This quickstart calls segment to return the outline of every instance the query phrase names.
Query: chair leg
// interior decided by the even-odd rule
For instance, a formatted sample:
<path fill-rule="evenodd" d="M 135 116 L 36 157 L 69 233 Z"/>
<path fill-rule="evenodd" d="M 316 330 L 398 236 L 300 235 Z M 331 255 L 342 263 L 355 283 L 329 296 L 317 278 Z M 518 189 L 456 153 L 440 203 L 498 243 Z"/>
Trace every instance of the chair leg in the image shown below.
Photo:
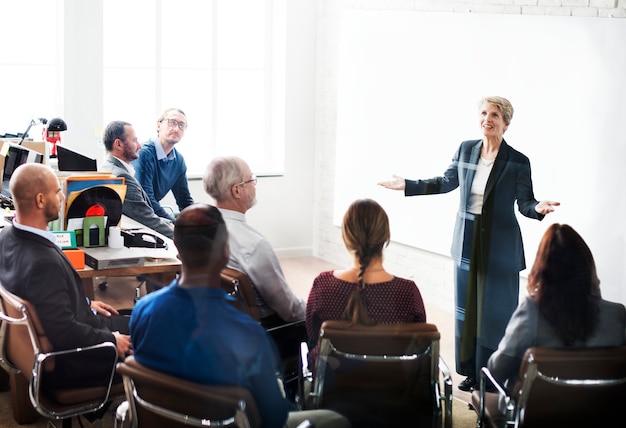
<path fill-rule="evenodd" d="M 2 368 L 0 368 L 0 391 L 8 391 L 10 388 L 10 377 L 7 371 Z"/>
<path fill-rule="evenodd" d="M 28 389 L 29 387 L 28 382 L 24 376 L 20 373 L 10 373 L 11 405 L 14 419 L 19 425 L 35 422 L 37 419 L 39 414 L 34 408 L 30 400 Z"/>

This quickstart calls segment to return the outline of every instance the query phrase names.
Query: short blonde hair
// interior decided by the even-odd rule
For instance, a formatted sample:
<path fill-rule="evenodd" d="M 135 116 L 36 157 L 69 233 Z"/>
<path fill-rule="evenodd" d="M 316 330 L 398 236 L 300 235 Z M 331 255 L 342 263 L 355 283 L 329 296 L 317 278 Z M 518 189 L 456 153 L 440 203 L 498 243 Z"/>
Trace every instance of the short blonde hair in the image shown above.
<path fill-rule="evenodd" d="M 513 117 L 514 109 L 512 105 L 509 100 L 503 97 L 497 96 L 488 96 L 481 99 L 478 104 L 479 108 L 486 102 L 494 105 L 498 108 L 502 115 L 504 121 L 507 126 L 509 125 Z"/>

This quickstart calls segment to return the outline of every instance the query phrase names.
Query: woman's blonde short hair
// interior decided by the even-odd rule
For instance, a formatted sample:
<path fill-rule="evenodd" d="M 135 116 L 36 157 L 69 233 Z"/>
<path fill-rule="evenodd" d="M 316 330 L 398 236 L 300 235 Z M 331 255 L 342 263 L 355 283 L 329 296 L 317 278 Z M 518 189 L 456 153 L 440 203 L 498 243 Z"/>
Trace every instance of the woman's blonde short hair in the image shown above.
<path fill-rule="evenodd" d="M 508 99 L 498 96 L 488 96 L 481 99 L 478 104 L 479 108 L 486 102 L 494 105 L 498 108 L 502 115 L 504 121 L 507 126 L 509 125 L 513 117 L 514 109 L 512 105 Z"/>

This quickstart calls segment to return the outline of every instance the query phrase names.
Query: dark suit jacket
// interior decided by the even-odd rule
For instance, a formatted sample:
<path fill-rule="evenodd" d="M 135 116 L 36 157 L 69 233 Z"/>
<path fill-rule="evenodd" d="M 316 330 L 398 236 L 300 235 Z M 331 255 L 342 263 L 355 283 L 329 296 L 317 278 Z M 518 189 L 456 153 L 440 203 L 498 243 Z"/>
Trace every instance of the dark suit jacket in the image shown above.
<path fill-rule="evenodd" d="M 100 169 L 102 171 L 110 172 L 115 176 L 124 178 L 127 189 L 123 205 L 123 214 L 151 229 L 152 229 L 169 238 L 173 238 L 173 229 L 168 226 L 170 221 L 159 216 L 155 213 L 147 195 L 140 184 L 135 177 L 130 174 L 120 160 L 109 154 Z"/>
<path fill-rule="evenodd" d="M 527 217 L 541 220 L 545 216 L 534 211 L 538 202 L 534 197 L 529 158 L 511 147 L 503 140 L 486 186 L 481 216 L 485 227 L 480 231 L 484 236 L 483 242 L 487 242 L 488 273 L 503 273 L 518 272 L 526 268 L 521 232 L 513 208 L 516 201 L 520 212 Z M 406 180 L 405 196 L 446 193 L 460 187 L 460 202 L 457 214 L 451 250 L 452 257 L 457 261 L 461 260 L 465 230 L 465 219 L 474 217 L 466 211 L 472 183 L 480 156 L 482 140 L 469 140 L 462 143 L 454 156 L 451 164 L 442 176 L 424 180 Z"/>
<path fill-rule="evenodd" d="M 113 334 L 91 310 L 85 295 L 81 279 L 67 258 L 55 244 L 40 235 L 8 226 L 0 234 L 0 283 L 9 291 L 33 304 L 48 338 L 55 351 L 87 346 L 105 342 L 116 343 Z M 103 380 L 109 380 L 105 364 L 99 366 L 100 362 L 95 359 L 68 361 L 57 357 L 54 371 L 49 381 L 63 385 L 80 385 L 99 384 Z"/>

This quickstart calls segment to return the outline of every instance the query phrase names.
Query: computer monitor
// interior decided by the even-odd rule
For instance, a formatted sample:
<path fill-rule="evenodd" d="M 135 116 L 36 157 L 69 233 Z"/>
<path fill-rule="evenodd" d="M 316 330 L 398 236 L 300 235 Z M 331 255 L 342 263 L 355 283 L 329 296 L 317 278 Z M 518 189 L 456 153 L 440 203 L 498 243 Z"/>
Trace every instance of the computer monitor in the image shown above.
<path fill-rule="evenodd" d="M 58 167 L 59 171 L 97 171 L 97 160 L 86 156 L 61 145 L 57 145 L 57 153 Z"/>
<path fill-rule="evenodd" d="M 9 185 L 10 179 L 16 168 L 25 163 L 30 162 L 41 163 L 43 160 L 43 155 L 34 150 L 29 149 L 25 147 L 8 142 L 9 146 L 5 156 L 2 180 L 2 194 L 10 198 L 12 197 L 10 192 Z"/>

